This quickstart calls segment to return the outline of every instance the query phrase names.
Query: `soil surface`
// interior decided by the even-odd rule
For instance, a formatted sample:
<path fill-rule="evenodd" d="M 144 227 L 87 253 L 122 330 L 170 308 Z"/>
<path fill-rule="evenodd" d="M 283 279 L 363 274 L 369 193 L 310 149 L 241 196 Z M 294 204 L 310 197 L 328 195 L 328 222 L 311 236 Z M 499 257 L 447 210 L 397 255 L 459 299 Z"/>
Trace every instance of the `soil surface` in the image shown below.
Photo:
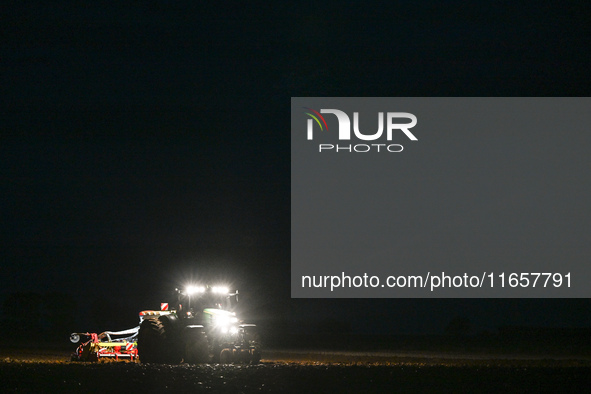
<path fill-rule="evenodd" d="M 499 356 L 448 354 L 341 352 L 336 351 L 274 350 L 267 351 L 260 365 L 164 365 L 117 362 L 88 363 L 70 362 L 68 352 L 53 350 L 0 349 L 0 380 L 3 392 L 47 393 L 66 392 L 142 392 L 147 393 L 184 392 L 257 393 L 261 392 L 296 393 L 336 392 L 349 393 L 434 392 L 585 392 L 591 385 L 591 361 L 585 358 L 546 358 L 542 356 Z"/>

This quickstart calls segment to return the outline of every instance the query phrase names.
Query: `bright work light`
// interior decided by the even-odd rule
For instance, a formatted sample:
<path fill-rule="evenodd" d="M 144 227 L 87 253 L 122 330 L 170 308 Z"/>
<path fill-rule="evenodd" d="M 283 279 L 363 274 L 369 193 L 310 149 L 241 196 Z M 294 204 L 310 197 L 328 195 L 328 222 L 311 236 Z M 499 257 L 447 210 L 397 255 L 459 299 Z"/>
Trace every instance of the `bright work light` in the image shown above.
<path fill-rule="evenodd" d="M 229 291 L 227 287 L 223 286 L 215 286 L 211 288 L 214 293 L 221 294 L 227 294 Z"/>
<path fill-rule="evenodd" d="M 197 293 L 201 293 L 205 291 L 205 288 L 202 286 L 187 286 L 185 290 L 186 294 L 188 295 L 192 295 Z"/>

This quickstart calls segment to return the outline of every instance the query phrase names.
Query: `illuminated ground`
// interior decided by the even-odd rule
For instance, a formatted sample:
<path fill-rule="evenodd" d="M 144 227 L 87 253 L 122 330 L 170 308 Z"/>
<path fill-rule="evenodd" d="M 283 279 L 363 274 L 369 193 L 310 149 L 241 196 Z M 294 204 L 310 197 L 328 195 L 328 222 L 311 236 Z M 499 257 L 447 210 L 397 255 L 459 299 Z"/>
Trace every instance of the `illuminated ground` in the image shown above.
<path fill-rule="evenodd" d="M 147 365 L 127 363 L 74 363 L 68 361 L 68 353 L 63 351 L 43 351 L 4 349 L 0 351 L 0 380 L 3 392 L 103 392 L 115 389 L 119 392 L 246 392 L 349 392 L 353 393 L 410 391 L 417 392 L 519 392 L 527 391 L 542 392 L 575 392 L 588 389 L 591 379 L 591 360 L 584 358 L 573 359 L 563 358 L 492 356 L 419 354 L 307 351 L 268 351 L 261 365 Z"/>

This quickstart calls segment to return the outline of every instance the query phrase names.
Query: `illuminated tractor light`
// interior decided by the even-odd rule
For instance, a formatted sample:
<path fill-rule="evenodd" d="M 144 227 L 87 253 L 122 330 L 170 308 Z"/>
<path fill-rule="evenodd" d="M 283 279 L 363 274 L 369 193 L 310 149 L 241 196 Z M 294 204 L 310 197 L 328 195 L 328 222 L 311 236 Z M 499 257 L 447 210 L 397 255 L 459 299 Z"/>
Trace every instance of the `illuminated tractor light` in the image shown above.
<path fill-rule="evenodd" d="M 215 324 L 218 326 L 222 327 L 222 326 L 226 327 L 234 323 L 238 323 L 238 319 L 234 316 L 216 316 L 215 320 Z"/>
<path fill-rule="evenodd" d="M 197 294 L 205 292 L 205 287 L 201 286 L 187 286 L 185 290 L 186 294 L 189 295 Z"/>
<path fill-rule="evenodd" d="M 227 287 L 223 286 L 213 286 L 212 289 L 213 293 L 220 294 L 228 294 L 229 291 Z"/>

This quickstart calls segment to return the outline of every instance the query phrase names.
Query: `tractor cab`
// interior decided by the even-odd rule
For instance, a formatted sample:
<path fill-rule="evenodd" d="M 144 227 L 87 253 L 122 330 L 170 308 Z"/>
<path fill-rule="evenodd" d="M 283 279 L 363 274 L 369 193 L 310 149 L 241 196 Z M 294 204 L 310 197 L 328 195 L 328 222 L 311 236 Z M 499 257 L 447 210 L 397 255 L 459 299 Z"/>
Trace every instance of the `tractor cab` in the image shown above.
<path fill-rule="evenodd" d="M 184 289 L 176 289 L 178 310 L 181 316 L 194 316 L 201 313 L 207 309 L 218 309 L 233 312 L 238 302 L 238 290 L 233 292 L 229 291 L 227 287 L 219 286 L 189 286 Z"/>

